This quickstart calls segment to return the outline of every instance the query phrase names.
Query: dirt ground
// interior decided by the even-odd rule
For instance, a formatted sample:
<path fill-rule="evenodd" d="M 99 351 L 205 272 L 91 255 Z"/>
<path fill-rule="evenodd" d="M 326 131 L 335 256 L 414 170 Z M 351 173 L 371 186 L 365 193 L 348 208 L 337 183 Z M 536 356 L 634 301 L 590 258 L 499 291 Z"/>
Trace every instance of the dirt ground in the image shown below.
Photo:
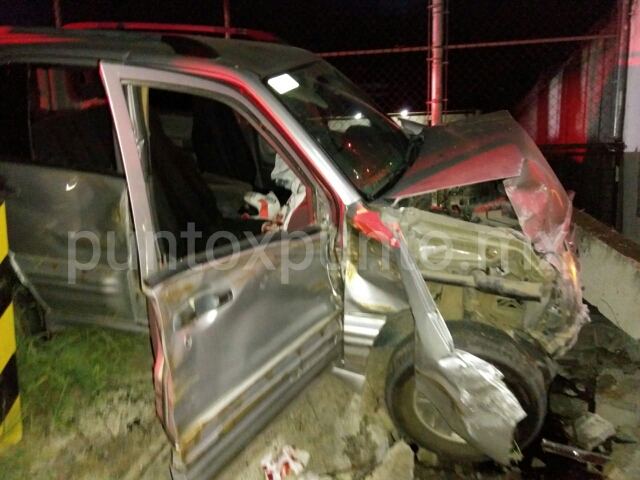
<path fill-rule="evenodd" d="M 0 469 L 7 479 L 169 479 L 170 449 L 163 431 L 155 416 L 151 371 L 152 364 L 147 337 L 101 330 L 102 341 L 115 345 L 127 340 L 118 354 L 117 362 L 123 366 L 120 380 L 107 383 L 101 391 L 89 398 L 82 398 L 92 394 L 84 389 L 72 389 L 64 398 L 55 396 L 41 373 L 26 375 L 23 383 L 28 384 L 31 391 L 22 393 L 23 397 L 51 397 L 51 401 L 31 403 L 27 401 L 25 408 L 25 433 L 21 443 L 0 454 Z M 232 480 L 265 478 L 259 463 L 266 452 L 286 444 L 298 445 L 311 453 L 308 470 L 334 477 L 340 474 L 356 473 L 361 478 L 382 461 L 392 441 L 389 432 L 391 427 L 368 386 L 363 395 L 356 393 L 345 382 L 326 372 L 316 380 L 251 443 L 217 478 Z M 85 370 L 90 373 L 100 368 L 100 356 L 70 360 L 94 361 L 96 365 L 85 365 Z M 67 342 L 67 337 L 76 334 L 73 328 L 46 342 Z M 94 331 L 82 331 L 80 344 Z M 52 409 L 47 406 L 63 403 L 65 408 Z M 68 348 L 79 348 L 76 343 Z"/>
<path fill-rule="evenodd" d="M 166 444 L 163 431 L 155 418 L 153 393 L 150 373 L 152 364 L 151 352 L 147 336 L 79 327 L 69 329 L 53 336 L 50 340 L 19 339 L 18 356 L 19 379 L 23 409 L 23 439 L 19 444 L 0 454 L 0 468 L 5 479 L 122 479 L 130 469 L 131 459 L 147 455 L 152 449 L 161 450 Z"/>
<path fill-rule="evenodd" d="M 431 452 L 414 452 L 399 439 L 386 413 L 381 394 L 386 364 L 396 339 L 393 334 L 371 357 L 364 391 L 360 394 L 329 373 L 323 374 L 264 430 L 217 478 L 224 480 L 260 480 L 264 478 L 259 462 L 266 453 L 285 444 L 292 444 L 310 452 L 306 479 L 432 479 L 556 479 L 609 478 L 617 480 L 640 478 L 640 394 L 639 362 L 632 345 L 608 322 L 599 320 L 585 327 L 575 348 L 562 363 L 559 377 L 552 387 L 551 413 L 541 437 L 567 444 L 572 441 L 566 427 L 579 415 L 594 411 L 616 426 L 616 435 L 602 443 L 596 450 L 612 459 L 603 470 L 541 451 L 538 441 L 525 454 L 527 458 L 517 467 L 505 469 L 490 464 L 475 468 L 459 465 L 442 466 Z M 155 416 L 151 372 L 152 361 L 147 336 L 116 332 L 70 329 L 49 341 L 64 345 L 64 350 L 51 352 L 53 365 L 34 376 L 20 370 L 25 408 L 25 434 L 21 443 L 0 454 L 0 476 L 4 479 L 148 479 L 169 480 L 170 450 L 163 431 Z M 65 366 L 62 353 L 73 349 L 81 351 L 81 358 L 69 358 L 83 364 L 80 373 L 73 370 L 59 383 L 52 381 L 57 364 Z M 110 350 L 92 355 L 94 335 L 100 335 L 98 343 L 110 345 Z M 22 367 L 47 358 L 22 356 Z M 104 358 L 115 364 L 112 372 L 100 363 Z M 77 343 L 64 344 L 74 334 Z M 35 348 L 30 343 L 20 348 Z"/>

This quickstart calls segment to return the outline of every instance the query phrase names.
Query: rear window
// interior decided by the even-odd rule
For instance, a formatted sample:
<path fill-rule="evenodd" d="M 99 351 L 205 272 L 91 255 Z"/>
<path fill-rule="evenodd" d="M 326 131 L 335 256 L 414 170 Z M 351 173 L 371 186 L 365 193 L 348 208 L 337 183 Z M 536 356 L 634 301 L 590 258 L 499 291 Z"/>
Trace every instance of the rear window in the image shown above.
<path fill-rule="evenodd" d="M 18 64 L 0 66 L 0 155 L 4 159 L 21 159 L 30 158 L 31 154 L 29 135 L 28 110 L 28 100 L 27 87 L 28 83 L 27 66 Z"/>
<path fill-rule="evenodd" d="M 97 68 L 48 66 L 44 65 L 12 65 L 0 66 L 2 97 L 2 130 L 0 137 L 2 144 L 0 152 L 5 160 L 100 173 L 116 173 L 117 169 L 114 130 L 105 94 Z"/>

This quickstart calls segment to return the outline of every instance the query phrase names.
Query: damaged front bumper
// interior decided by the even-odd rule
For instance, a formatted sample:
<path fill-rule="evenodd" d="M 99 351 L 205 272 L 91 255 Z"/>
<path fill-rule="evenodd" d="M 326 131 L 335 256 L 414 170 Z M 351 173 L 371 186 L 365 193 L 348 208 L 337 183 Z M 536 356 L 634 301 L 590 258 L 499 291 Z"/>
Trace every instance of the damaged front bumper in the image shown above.
<path fill-rule="evenodd" d="M 417 160 L 402 178 L 371 210 L 355 203 L 348 208 L 345 272 L 346 311 L 370 316 L 396 310 L 398 306 L 373 292 L 399 277 L 404 288 L 401 297 L 411 308 L 415 322 L 415 361 L 416 387 L 436 408 L 454 431 L 471 445 L 503 465 L 519 458 L 519 451 L 513 440 L 516 426 L 526 415 L 517 400 L 504 384 L 501 373 L 490 364 L 464 351 L 456 350 L 445 321 L 470 321 L 488 324 L 508 334 L 527 351 L 534 351 L 540 363 L 549 366 L 547 374 L 553 371 L 554 359 L 563 355 L 575 342 L 581 327 L 588 319 L 587 307 L 583 305 L 576 257 L 568 247 L 572 203 L 552 170 L 532 140 L 506 112 L 498 112 L 440 128 L 426 129 L 424 146 Z M 465 220 L 451 215 L 437 203 L 437 192 L 462 186 L 471 186 L 501 181 L 504 198 L 489 204 L 507 207 L 507 215 L 515 214 L 512 222 L 483 221 L 479 216 Z M 354 230 L 387 246 L 396 254 L 396 262 L 383 276 L 385 262 L 362 261 L 362 248 L 354 255 Z M 355 264 L 372 267 L 372 271 L 360 271 Z"/>
<path fill-rule="evenodd" d="M 507 464 L 520 458 L 520 451 L 513 441 L 517 425 L 526 415 L 516 398 L 506 386 L 500 371 L 485 361 L 467 352 L 456 349 L 444 320 L 468 320 L 490 324 L 519 339 L 534 343 L 547 359 L 561 355 L 572 346 L 582 325 L 589 316 L 582 302 L 577 263 L 573 252 L 563 246 L 556 252 L 538 253 L 530 240 L 521 233 L 511 229 L 490 227 L 411 208 L 384 208 L 380 214 L 358 205 L 350 209 L 350 227 L 387 246 L 396 256 L 389 275 L 401 280 L 406 301 L 411 308 L 415 322 L 415 368 L 416 388 L 439 412 L 454 432 L 475 448 L 501 464 Z M 378 278 L 371 273 L 389 264 L 383 260 L 375 263 L 369 257 L 365 270 L 346 278 L 348 290 L 355 279 Z M 349 266 L 355 270 L 355 256 Z"/>
<path fill-rule="evenodd" d="M 523 234 L 509 228 L 496 228 L 412 208 L 397 211 L 399 225 L 405 237 L 409 253 L 416 263 L 433 296 L 442 315 L 448 321 L 468 320 L 490 325 L 504 331 L 514 338 L 524 338 L 545 356 L 558 359 L 572 347 L 582 326 L 588 319 L 588 311 L 582 300 L 581 284 L 578 277 L 579 265 L 574 253 L 563 244 L 558 251 L 539 252 Z"/>

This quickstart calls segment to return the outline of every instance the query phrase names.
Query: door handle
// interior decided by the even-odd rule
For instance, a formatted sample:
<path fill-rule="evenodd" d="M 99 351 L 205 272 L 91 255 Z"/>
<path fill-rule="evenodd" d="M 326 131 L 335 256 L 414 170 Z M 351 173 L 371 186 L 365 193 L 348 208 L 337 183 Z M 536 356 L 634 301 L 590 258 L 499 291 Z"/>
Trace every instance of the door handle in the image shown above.
<path fill-rule="evenodd" d="M 192 324 L 197 320 L 204 317 L 210 312 L 216 311 L 221 307 L 230 303 L 234 298 L 231 289 L 221 293 L 208 291 L 198 294 L 190 299 L 174 314 L 173 323 L 174 331 L 184 328 Z"/>

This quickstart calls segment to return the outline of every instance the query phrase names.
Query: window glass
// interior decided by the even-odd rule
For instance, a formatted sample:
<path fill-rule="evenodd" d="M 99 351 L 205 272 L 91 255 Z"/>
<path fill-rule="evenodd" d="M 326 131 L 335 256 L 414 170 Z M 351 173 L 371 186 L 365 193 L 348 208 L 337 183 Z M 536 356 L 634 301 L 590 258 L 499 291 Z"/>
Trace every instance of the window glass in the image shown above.
<path fill-rule="evenodd" d="M 341 170 L 365 198 L 375 198 L 392 185 L 409 166 L 410 141 L 395 123 L 376 109 L 362 92 L 326 62 L 321 61 L 267 78 L 265 82 L 275 95 L 333 160 Z"/>
<path fill-rule="evenodd" d="M 38 164 L 99 173 L 116 173 L 116 160 L 114 131 L 106 96 L 97 68 L 31 66 L 29 73 L 29 112 L 32 146 L 32 161 Z"/>
<path fill-rule="evenodd" d="M 31 154 L 29 139 L 27 85 L 27 70 L 26 65 L 14 64 L 0 66 L 0 121 L 0 155 L 3 160 L 17 161 L 30 158 Z"/>
<path fill-rule="evenodd" d="M 166 233 L 158 243 L 164 254 L 179 258 L 204 251 L 251 235 L 260 236 L 268 231 L 285 229 L 290 231 L 304 228 L 311 223 L 309 189 L 245 118 L 228 105 L 216 100 L 186 93 L 150 88 L 148 94 L 147 111 L 143 114 L 147 120 L 151 201 L 159 230 Z"/>
<path fill-rule="evenodd" d="M 0 117 L 0 154 L 4 161 L 44 165 L 97 173 L 117 173 L 116 144 L 111 116 L 102 82 L 97 68 L 35 65 L 14 63 L 0 66 L 0 105 L 2 113 Z"/>

